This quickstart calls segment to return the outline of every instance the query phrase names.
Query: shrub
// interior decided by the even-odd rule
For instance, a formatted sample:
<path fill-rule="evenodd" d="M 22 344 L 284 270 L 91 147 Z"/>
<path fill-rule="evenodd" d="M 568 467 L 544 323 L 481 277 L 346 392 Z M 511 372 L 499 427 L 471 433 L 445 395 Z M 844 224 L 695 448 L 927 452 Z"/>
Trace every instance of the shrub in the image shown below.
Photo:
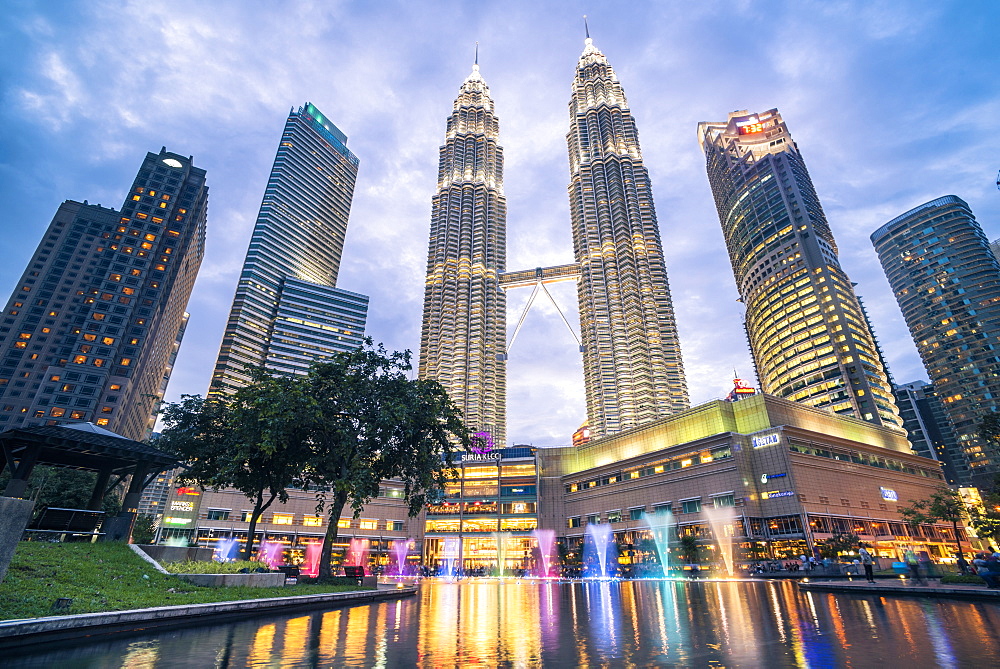
<path fill-rule="evenodd" d="M 176 562 L 166 562 L 161 565 L 169 572 L 173 574 L 232 574 L 239 573 L 244 569 L 251 572 L 263 566 L 260 562 L 240 561 L 224 562 L 208 561 L 180 561 Z"/>
<path fill-rule="evenodd" d="M 976 575 L 951 574 L 947 574 L 941 577 L 940 582 L 943 584 L 968 584 L 985 585 L 983 579 Z"/>

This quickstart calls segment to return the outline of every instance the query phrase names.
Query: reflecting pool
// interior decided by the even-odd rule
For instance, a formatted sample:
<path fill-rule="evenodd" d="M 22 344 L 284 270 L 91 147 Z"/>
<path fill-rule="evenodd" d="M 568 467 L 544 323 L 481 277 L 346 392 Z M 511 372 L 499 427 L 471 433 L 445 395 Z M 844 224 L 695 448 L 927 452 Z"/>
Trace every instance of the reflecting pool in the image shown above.
<path fill-rule="evenodd" d="M 800 592 L 792 582 L 718 581 L 551 582 L 475 579 L 458 582 L 424 580 L 417 596 L 400 601 L 285 616 L 270 616 L 226 624 L 119 637 L 4 658 L 4 667 L 529 667 L 533 666 L 808 667 L 925 667 L 1000 666 L 1000 606 L 991 603 Z"/>

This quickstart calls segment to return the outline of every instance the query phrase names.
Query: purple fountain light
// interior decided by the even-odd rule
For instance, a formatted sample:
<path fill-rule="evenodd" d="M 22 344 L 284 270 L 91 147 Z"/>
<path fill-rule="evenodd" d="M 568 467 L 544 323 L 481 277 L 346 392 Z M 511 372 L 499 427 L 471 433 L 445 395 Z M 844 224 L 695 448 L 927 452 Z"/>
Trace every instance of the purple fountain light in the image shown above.
<path fill-rule="evenodd" d="M 262 563 L 273 569 L 282 563 L 283 544 L 275 541 L 265 541 L 260 546 L 258 553 L 258 562 Z"/>
<path fill-rule="evenodd" d="M 400 576 L 405 575 L 407 565 L 406 560 L 409 549 L 409 545 L 410 539 L 398 539 L 393 541 L 392 549 L 392 553 L 395 558 L 397 569 L 396 573 Z"/>

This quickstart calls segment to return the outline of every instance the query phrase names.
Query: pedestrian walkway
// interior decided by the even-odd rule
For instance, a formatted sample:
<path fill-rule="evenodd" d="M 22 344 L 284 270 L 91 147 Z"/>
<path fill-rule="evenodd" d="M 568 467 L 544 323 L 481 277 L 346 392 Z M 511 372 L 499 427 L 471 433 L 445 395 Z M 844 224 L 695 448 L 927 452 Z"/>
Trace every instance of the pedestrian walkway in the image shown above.
<path fill-rule="evenodd" d="M 801 590 L 814 591 L 845 592 L 861 594 L 932 597 L 985 600 L 1000 602 L 1000 590 L 990 589 L 983 585 L 967 584 L 942 584 L 936 580 L 927 579 L 924 586 L 910 579 L 892 578 L 879 579 L 875 584 L 870 584 L 861 577 L 854 580 L 840 580 L 834 581 L 812 580 L 798 583 Z"/>

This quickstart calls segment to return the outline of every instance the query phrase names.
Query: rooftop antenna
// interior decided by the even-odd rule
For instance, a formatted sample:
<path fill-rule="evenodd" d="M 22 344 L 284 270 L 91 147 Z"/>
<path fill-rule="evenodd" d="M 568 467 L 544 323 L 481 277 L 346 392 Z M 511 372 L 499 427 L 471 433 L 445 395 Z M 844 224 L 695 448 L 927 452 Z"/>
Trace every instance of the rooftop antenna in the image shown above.
<path fill-rule="evenodd" d="M 590 39 L 589 31 L 589 27 L 587 18 L 587 14 L 582 17 L 584 18 L 585 26 L 585 35 L 587 39 Z"/>

